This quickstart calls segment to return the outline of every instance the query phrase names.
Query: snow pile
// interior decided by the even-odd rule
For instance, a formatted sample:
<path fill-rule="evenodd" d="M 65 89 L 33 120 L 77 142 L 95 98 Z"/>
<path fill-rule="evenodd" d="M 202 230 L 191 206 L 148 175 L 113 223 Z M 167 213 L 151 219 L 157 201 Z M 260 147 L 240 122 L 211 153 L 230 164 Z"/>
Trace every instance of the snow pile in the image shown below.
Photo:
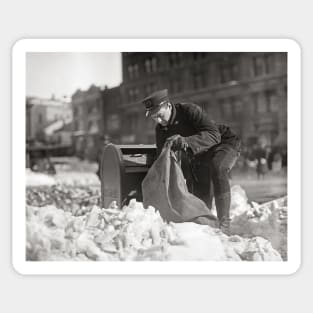
<path fill-rule="evenodd" d="M 34 172 L 29 169 L 26 169 L 26 186 L 48 186 L 55 185 L 56 183 L 55 179 L 51 176 L 44 174 Z"/>
<path fill-rule="evenodd" d="M 80 186 L 58 185 L 51 186 L 46 186 L 26 187 L 26 204 L 32 206 L 41 207 L 49 205 L 53 205 L 59 209 L 66 211 L 70 211 L 74 216 L 84 215 L 90 211 L 94 205 L 100 205 L 100 201 L 101 193 L 100 188 L 92 186 Z"/>
<path fill-rule="evenodd" d="M 287 197 L 285 197 L 268 202 L 261 205 L 253 201 L 249 205 L 247 197 L 243 189 L 239 186 L 234 186 L 232 189 L 232 195 L 231 214 L 232 220 L 230 230 L 231 234 L 239 235 L 247 238 L 251 238 L 255 236 L 260 236 L 270 241 L 273 247 L 279 251 L 283 258 L 287 258 L 287 201 Z"/>
<path fill-rule="evenodd" d="M 61 184 L 75 186 L 80 186 L 85 185 L 83 186 L 94 185 L 100 185 L 100 181 L 98 177 L 95 173 L 74 172 L 65 172 L 63 173 L 57 173 L 55 176 L 56 183 Z"/>
<path fill-rule="evenodd" d="M 179 246 L 171 246 L 169 249 L 169 259 L 174 260 L 203 261 L 207 260 L 214 261 L 282 261 L 280 254 L 274 249 L 269 241 L 260 237 L 255 237 L 250 239 L 241 237 L 237 235 L 231 236 L 224 235 L 219 229 L 212 228 L 208 226 L 191 223 L 183 223 L 181 224 L 176 224 L 175 229 L 180 237 L 184 244 Z"/>
<path fill-rule="evenodd" d="M 37 186 L 50 186 L 60 184 L 64 185 L 77 186 L 81 186 L 100 185 L 100 181 L 98 177 L 95 173 L 87 172 L 89 173 L 81 172 L 60 172 L 53 176 L 42 173 L 34 172 L 30 169 L 26 169 L 26 186 L 30 187 Z"/>
<path fill-rule="evenodd" d="M 146 211 L 141 204 L 131 200 L 130 206 L 125 206 L 122 211 L 116 207 L 112 207 L 108 209 L 104 209 L 94 206 L 90 213 L 77 217 L 68 212 L 58 209 L 54 206 L 47 206 L 39 208 L 27 206 L 27 260 L 96 260 L 100 261 L 107 260 L 164 260 L 166 257 L 166 247 L 170 244 L 175 244 L 176 236 L 173 227 L 163 222 L 159 214 L 154 208 L 149 207 Z"/>
<path fill-rule="evenodd" d="M 119 210 L 114 203 L 109 209 L 102 209 L 94 204 L 90 212 L 80 216 L 75 216 L 70 212 L 59 209 L 52 205 L 39 208 L 27 205 L 26 218 L 27 239 L 26 252 L 26 260 L 95 260 L 99 261 L 120 260 L 199 260 L 240 261 L 282 261 L 279 253 L 273 249 L 270 242 L 260 237 L 248 238 L 242 238 L 238 236 L 226 236 L 219 230 L 209 226 L 190 223 L 177 224 L 164 222 L 157 211 L 152 207 L 144 209 L 142 203 L 131 200 L 130 204 Z"/>

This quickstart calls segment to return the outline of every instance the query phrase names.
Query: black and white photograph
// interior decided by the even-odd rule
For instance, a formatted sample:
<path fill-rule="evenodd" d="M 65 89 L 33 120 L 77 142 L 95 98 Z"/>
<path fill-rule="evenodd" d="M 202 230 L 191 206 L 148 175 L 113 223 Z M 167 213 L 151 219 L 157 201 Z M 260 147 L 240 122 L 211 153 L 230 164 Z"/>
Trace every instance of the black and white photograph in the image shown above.
<path fill-rule="evenodd" d="M 134 44 L 130 47 L 121 40 L 120 50 L 111 48 L 89 50 L 60 45 L 60 49 L 49 51 L 49 47 L 37 41 L 33 49 L 23 47 L 24 80 L 21 80 L 22 90 L 14 89 L 19 101 L 25 100 L 19 137 L 21 142 L 19 159 L 25 173 L 25 216 L 18 222 L 24 233 L 20 235 L 16 232 L 18 255 L 24 265 L 31 264 L 33 270 L 39 265 L 87 264 L 88 268 L 114 265 L 117 274 L 119 264 L 136 264 L 136 274 L 141 266 L 170 266 L 166 273 L 176 273 L 173 267 L 178 261 L 177 272 L 184 273 L 184 265 L 194 261 L 206 273 L 217 267 L 220 274 L 228 272 L 241 274 L 245 272 L 245 266 L 256 275 L 273 264 L 272 274 L 284 271 L 284 264 L 298 260 L 298 225 L 290 225 L 290 196 L 290 184 L 297 183 L 297 178 L 291 179 L 293 164 L 291 145 L 298 140 L 289 134 L 300 125 L 288 123 L 290 97 L 298 101 L 293 82 L 289 77 L 291 68 L 299 66 L 292 57 L 292 46 L 276 43 L 253 43 L 248 40 L 243 44 L 225 40 L 225 48 L 210 40 L 203 40 L 204 46 L 191 44 L 186 40 L 184 49 L 181 44 L 161 45 L 161 49 L 142 49 Z M 293 211 L 293 223 L 298 221 L 300 212 Z M 233 264 L 239 268 L 229 269 Z"/>

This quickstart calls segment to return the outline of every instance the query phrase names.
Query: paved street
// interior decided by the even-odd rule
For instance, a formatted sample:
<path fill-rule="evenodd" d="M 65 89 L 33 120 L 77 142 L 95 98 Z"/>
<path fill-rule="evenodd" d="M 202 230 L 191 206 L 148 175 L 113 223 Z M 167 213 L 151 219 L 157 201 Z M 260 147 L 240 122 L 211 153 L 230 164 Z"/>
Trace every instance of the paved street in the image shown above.
<path fill-rule="evenodd" d="M 255 171 L 249 171 L 247 174 L 233 173 L 231 182 L 232 186 L 238 184 L 246 191 L 249 201 L 254 201 L 260 203 L 266 202 L 286 195 L 287 193 L 287 178 L 286 173 L 282 172 L 278 173 L 267 173 L 263 179 L 258 180 Z"/>

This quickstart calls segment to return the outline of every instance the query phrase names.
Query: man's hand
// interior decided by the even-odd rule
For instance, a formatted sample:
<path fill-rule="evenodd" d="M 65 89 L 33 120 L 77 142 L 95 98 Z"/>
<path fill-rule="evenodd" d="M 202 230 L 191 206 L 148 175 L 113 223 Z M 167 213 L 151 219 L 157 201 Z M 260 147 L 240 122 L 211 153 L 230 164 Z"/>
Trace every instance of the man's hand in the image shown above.
<path fill-rule="evenodd" d="M 172 143 L 171 148 L 174 151 L 178 151 L 182 150 L 187 151 L 188 146 L 188 142 L 187 144 L 185 137 L 183 137 L 180 135 L 176 135 L 169 137 L 167 140 L 168 144 L 170 142 Z"/>

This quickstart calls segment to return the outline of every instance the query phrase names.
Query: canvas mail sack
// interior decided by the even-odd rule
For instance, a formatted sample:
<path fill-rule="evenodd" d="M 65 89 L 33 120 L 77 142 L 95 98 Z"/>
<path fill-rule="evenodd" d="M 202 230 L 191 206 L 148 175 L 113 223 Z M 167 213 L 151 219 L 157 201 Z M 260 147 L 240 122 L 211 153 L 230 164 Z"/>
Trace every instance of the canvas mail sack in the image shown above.
<path fill-rule="evenodd" d="M 162 218 L 167 221 L 178 222 L 186 222 L 202 216 L 207 217 L 211 220 L 216 220 L 216 218 L 211 212 L 203 201 L 192 194 L 188 191 L 184 176 L 176 157 L 175 153 L 171 149 L 170 144 L 165 145 L 160 155 L 149 170 L 142 183 L 143 203 L 144 207 L 152 206 L 158 210 Z"/>

